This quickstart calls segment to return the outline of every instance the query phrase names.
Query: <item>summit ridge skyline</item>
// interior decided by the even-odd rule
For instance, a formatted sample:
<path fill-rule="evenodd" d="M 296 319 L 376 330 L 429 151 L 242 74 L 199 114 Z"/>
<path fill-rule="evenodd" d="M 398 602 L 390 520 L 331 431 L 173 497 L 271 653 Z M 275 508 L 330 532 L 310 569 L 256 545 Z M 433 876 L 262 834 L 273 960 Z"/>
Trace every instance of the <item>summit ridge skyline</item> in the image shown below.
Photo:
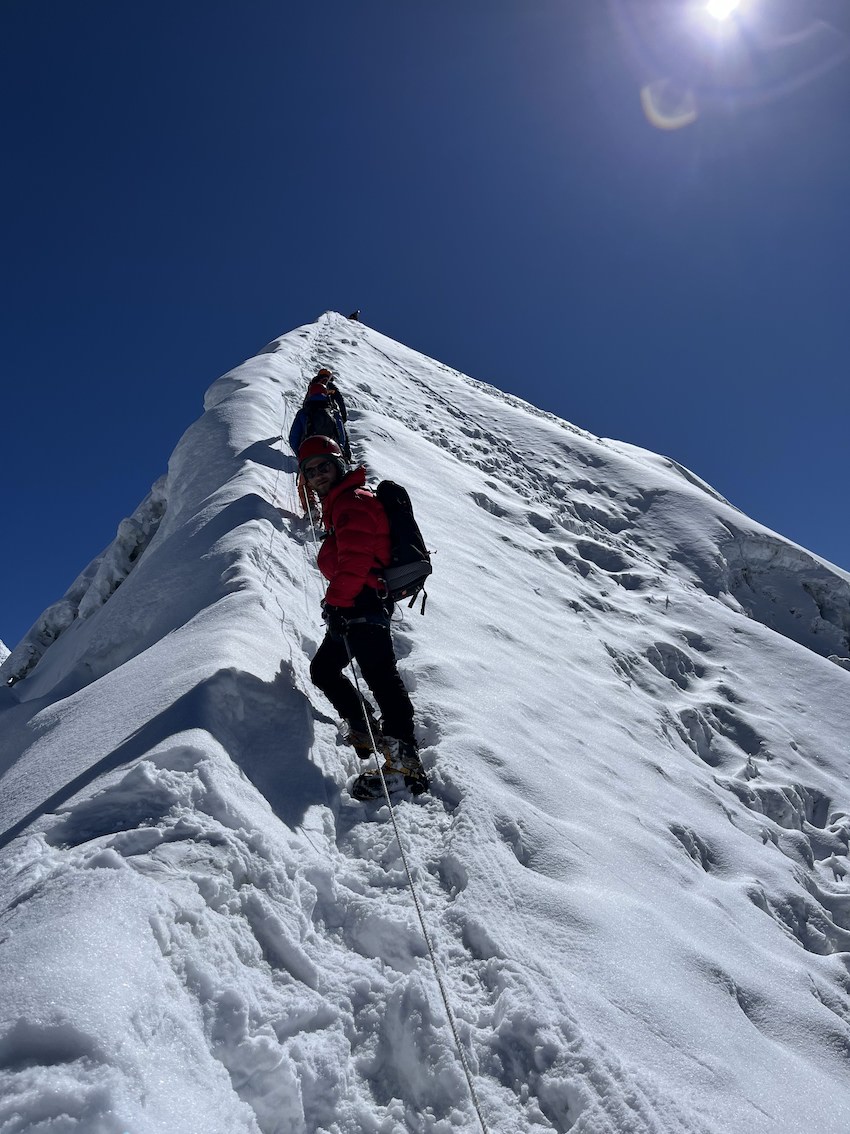
<path fill-rule="evenodd" d="M 850 1116 L 847 989 L 850 771 L 847 766 L 850 577 L 749 518 L 688 469 L 644 449 L 603 439 L 333 312 L 284 334 L 214 382 L 151 491 L 38 628 L 0 667 L 0 746 L 0 1004 L 0 1119 L 24 1131 L 59 1115 L 70 1129 L 165 1134 L 361 1134 L 362 1130 L 462 1134 L 478 1129 L 384 803 L 357 804 L 347 790 L 359 767 L 308 673 L 322 630 L 316 535 L 298 506 L 294 460 L 283 439 L 315 368 L 330 365 L 346 398 L 355 460 L 408 488 L 435 565 L 425 617 L 403 608 L 394 631 L 403 679 L 411 692 L 430 793 L 396 800 L 394 812 L 485 1118 L 493 1134 L 591 1130 L 596 1134 L 845 1134 Z"/>

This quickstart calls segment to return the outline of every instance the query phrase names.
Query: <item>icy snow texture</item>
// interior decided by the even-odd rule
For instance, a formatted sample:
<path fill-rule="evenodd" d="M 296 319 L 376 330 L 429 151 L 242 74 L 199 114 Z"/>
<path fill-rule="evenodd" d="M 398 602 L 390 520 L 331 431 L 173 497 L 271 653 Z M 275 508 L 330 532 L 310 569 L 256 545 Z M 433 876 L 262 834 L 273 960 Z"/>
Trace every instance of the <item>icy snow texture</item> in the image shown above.
<path fill-rule="evenodd" d="M 327 1134 L 477 1131 L 384 806 L 354 804 L 344 785 L 355 769 L 328 706 L 309 684 L 308 663 L 321 634 L 315 536 L 299 514 L 285 436 L 310 374 L 331 365 L 349 402 L 355 450 L 375 478 L 389 476 L 408 486 L 436 563 L 426 618 L 407 613 L 395 633 L 404 675 L 414 697 L 433 794 L 399 802 L 396 813 L 490 1129 L 495 1132 L 845 1134 L 850 1127 L 850 772 L 847 765 L 850 675 L 838 662 L 848 656 L 848 576 L 748 519 L 685 468 L 629 445 L 601 440 L 332 313 L 279 339 L 210 387 L 204 416 L 185 433 L 151 498 L 2 666 L 0 697 L 0 966 L 0 1132 Z"/>
<path fill-rule="evenodd" d="M 162 477 L 155 483 L 147 497 L 131 516 L 120 523 L 115 540 L 102 554 L 95 558 L 74 582 L 64 597 L 46 609 L 9 657 L 1 659 L 7 664 L 0 665 L 0 679 L 12 684 L 23 678 L 37 665 L 45 650 L 77 619 L 86 619 L 101 607 L 126 578 L 156 532 L 165 507 L 165 489 L 166 477 Z"/>
<path fill-rule="evenodd" d="M 10 653 L 9 649 L 1 639 L 0 641 L 0 666 L 6 659 Z"/>

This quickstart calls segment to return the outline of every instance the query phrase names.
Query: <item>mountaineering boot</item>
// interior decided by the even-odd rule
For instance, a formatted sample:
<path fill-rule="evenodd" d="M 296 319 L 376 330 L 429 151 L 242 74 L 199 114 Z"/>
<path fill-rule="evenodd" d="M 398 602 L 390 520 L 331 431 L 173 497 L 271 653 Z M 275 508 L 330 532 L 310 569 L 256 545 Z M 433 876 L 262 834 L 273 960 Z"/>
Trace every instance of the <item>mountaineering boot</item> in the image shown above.
<path fill-rule="evenodd" d="M 367 709 L 369 728 L 365 719 L 346 722 L 348 730 L 345 738 L 347 743 L 351 744 L 358 758 L 362 760 L 367 760 L 373 755 L 372 742 L 369 731 L 371 727 L 371 733 L 379 754 L 388 755 L 386 741 L 382 733 L 380 725 L 370 709 Z"/>
<path fill-rule="evenodd" d="M 365 772 L 356 778 L 350 788 L 353 797 L 361 801 L 377 800 L 383 798 L 385 785 L 387 792 L 391 795 L 405 789 L 413 795 L 419 795 L 428 790 L 429 784 L 420 760 L 415 740 L 403 741 L 397 738 L 383 736 L 382 741 L 386 760 L 379 772 Z"/>
<path fill-rule="evenodd" d="M 416 778 L 424 775 L 418 752 L 418 747 L 415 740 L 402 740 L 392 737 L 385 737 L 386 753 L 386 760 L 383 768 L 384 774 L 400 774 L 404 776 Z"/>
<path fill-rule="evenodd" d="M 416 796 L 427 790 L 429 784 L 419 756 L 418 747 L 415 739 L 403 740 L 391 737 L 384 737 L 387 748 L 387 758 L 382 770 L 385 776 L 403 776 L 405 786 Z"/>

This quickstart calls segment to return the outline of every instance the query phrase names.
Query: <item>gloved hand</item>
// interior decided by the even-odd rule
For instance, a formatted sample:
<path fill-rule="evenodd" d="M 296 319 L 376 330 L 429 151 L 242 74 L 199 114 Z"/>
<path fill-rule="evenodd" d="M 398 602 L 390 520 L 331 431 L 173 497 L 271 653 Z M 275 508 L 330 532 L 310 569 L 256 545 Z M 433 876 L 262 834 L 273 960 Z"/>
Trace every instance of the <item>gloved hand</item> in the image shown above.
<path fill-rule="evenodd" d="M 348 624 L 345 609 L 323 602 L 323 607 L 322 616 L 331 635 L 336 638 L 341 638 L 347 633 Z"/>

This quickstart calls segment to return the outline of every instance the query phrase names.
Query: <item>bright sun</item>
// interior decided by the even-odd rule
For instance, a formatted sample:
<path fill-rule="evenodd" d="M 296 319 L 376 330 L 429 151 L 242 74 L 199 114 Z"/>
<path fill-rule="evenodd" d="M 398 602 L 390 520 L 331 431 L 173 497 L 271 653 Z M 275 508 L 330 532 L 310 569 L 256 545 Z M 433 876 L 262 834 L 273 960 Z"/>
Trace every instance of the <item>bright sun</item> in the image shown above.
<path fill-rule="evenodd" d="M 719 20 L 724 20 L 730 17 L 740 5 L 740 0 L 708 0 L 706 6 L 706 10 L 710 15 Z"/>

